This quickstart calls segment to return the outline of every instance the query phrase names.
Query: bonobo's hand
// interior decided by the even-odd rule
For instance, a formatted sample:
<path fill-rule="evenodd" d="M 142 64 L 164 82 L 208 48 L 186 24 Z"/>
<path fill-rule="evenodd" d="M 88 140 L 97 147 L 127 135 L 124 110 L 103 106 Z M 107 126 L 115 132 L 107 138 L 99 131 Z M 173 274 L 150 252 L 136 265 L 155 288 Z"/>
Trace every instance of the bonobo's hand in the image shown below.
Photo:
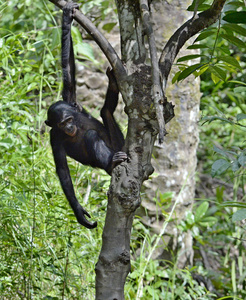
<path fill-rule="evenodd" d="M 119 91 L 116 79 L 112 68 L 111 70 L 109 66 L 106 71 L 106 75 L 108 76 L 109 82 L 109 89 L 114 92 L 116 93 L 120 92 Z"/>
<path fill-rule="evenodd" d="M 88 221 L 85 217 L 85 215 L 90 218 L 91 217 L 89 213 L 79 204 L 79 205 L 74 212 L 78 222 L 82 225 L 89 229 L 93 229 L 93 228 L 97 227 L 97 222 L 92 223 Z"/>
<path fill-rule="evenodd" d="M 113 157 L 112 160 L 112 169 L 117 165 L 122 162 L 126 160 L 127 158 L 127 154 L 125 152 L 119 151 L 120 152 L 116 152 Z"/>
<path fill-rule="evenodd" d="M 79 5 L 76 3 L 71 2 L 67 2 L 65 6 L 63 8 L 63 18 L 65 23 L 67 24 L 71 24 L 74 16 L 75 14 L 75 10 L 79 8 Z"/>

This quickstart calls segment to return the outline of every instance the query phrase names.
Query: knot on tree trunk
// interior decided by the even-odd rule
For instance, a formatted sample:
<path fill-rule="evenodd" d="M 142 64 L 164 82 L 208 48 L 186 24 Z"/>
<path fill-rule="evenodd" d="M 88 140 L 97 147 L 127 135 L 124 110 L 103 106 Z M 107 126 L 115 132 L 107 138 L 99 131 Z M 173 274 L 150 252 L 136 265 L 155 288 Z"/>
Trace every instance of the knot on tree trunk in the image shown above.
<path fill-rule="evenodd" d="M 112 181 L 108 195 L 110 197 L 112 197 L 118 200 L 120 204 L 120 206 L 124 211 L 124 213 L 129 213 L 135 212 L 135 211 L 140 205 L 141 200 L 140 199 L 140 188 L 139 183 L 134 177 L 130 176 L 125 172 L 124 176 L 122 176 L 122 170 L 121 173 L 121 177 L 118 171 L 123 169 L 120 167 L 116 167 L 114 171 L 115 175 L 112 179 Z"/>

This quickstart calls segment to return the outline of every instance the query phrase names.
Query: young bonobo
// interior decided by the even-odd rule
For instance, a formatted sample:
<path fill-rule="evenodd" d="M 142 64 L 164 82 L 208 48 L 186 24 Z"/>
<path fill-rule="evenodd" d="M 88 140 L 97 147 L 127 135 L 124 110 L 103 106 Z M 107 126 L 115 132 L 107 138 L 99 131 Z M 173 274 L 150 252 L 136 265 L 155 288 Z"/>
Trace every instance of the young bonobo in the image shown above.
<path fill-rule="evenodd" d="M 110 175 L 115 166 L 127 159 L 126 153 L 121 151 L 124 144 L 124 138 L 113 116 L 115 110 L 118 102 L 118 95 L 119 93 L 115 77 L 112 71 L 107 70 L 107 75 L 109 79 L 109 84 L 104 105 L 101 110 L 101 115 L 103 124 L 94 118 L 76 103 L 75 76 L 75 67 L 73 45 L 71 35 L 71 25 L 74 13 L 78 6 L 76 3 L 68 2 L 63 9 L 62 36 L 62 59 L 63 81 L 63 101 L 59 101 L 51 105 L 48 111 L 48 119 L 44 122 L 52 128 L 50 132 L 50 138 L 56 169 L 61 185 L 79 223 L 89 229 L 97 227 L 97 222 L 92 223 L 87 220 L 85 216 L 90 217 L 89 213 L 81 206 L 76 198 L 67 162 L 66 155 L 85 165 L 102 168 Z"/>

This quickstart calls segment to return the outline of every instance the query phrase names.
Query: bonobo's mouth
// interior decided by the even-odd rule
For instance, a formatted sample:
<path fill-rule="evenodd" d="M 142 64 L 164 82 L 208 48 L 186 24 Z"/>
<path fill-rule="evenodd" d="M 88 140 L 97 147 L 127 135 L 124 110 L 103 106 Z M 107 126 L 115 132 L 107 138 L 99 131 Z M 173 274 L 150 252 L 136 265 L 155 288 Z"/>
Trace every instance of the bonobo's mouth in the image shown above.
<path fill-rule="evenodd" d="M 74 128 L 72 132 L 68 132 L 67 130 L 66 134 L 72 137 L 74 137 L 76 135 L 77 131 L 77 127 L 75 125 Z"/>

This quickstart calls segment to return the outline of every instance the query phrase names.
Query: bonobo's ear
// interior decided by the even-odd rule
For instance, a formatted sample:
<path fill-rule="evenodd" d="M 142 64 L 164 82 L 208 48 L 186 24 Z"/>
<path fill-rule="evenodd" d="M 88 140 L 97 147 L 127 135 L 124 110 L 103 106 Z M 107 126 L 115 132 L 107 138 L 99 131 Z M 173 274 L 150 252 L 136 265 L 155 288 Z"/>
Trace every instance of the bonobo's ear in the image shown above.
<path fill-rule="evenodd" d="M 52 127 L 52 125 L 50 121 L 49 120 L 45 120 L 45 124 L 50 127 Z"/>

